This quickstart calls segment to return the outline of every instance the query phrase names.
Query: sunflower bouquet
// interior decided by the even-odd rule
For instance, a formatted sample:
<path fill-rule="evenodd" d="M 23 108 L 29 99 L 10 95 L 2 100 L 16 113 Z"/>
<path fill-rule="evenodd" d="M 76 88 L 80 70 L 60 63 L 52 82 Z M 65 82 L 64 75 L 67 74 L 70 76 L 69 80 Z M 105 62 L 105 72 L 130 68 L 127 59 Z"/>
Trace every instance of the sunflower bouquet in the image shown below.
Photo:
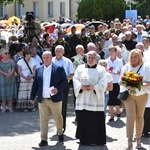
<path fill-rule="evenodd" d="M 126 87 L 130 86 L 134 88 L 137 88 L 140 92 L 141 88 L 141 85 L 143 85 L 143 78 L 144 77 L 140 76 L 141 75 L 135 72 L 126 72 L 125 71 L 124 76 L 121 77 L 121 83 L 126 85 Z M 133 95 L 137 92 L 134 90 L 130 90 L 130 94 L 134 94 Z"/>

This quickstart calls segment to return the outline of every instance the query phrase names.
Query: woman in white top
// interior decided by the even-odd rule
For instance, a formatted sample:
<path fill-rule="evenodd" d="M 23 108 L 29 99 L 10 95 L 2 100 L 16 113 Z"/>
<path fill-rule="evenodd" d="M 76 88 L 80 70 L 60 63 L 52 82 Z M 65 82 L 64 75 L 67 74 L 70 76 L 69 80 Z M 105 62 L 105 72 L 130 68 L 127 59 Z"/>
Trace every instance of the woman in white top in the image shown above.
<path fill-rule="evenodd" d="M 29 101 L 30 99 L 30 95 L 31 87 L 33 83 L 33 78 L 35 74 L 36 67 L 36 63 L 34 59 L 31 56 L 31 50 L 28 48 L 26 48 L 23 53 L 24 57 L 25 58 L 20 59 L 17 63 L 18 68 L 18 72 L 20 76 L 20 82 L 18 94 L 18 104 L 17 102 L 18 108 L 20 108 L 25 110 L 29 109 L 33 109 L 33 107 Z"/>
<path fill-rule="evenodd" d="M 136 126 L 136 130 L 135 128 L 136 134 L 135 132 L 137 145 L 136 147 L 137 149 L 141 148 L 141 144 L 140 139 L 141 138 L 144 124 L 144 118 L 143 120 L 144 114 L 144 112 L 148 97 L 149 89 L 148 89 L 150 86 L 150 66 L 143 62 L 141 50 L 137 49 L 135 49 L 131 51 L 129 57 L 129 63 L 127 64 L 122 68 L 121 75 L 120 77 L 122 77 L 124 73 L 128 71 L 137 72 L 142 76 L 143 76 L 143 84 L 140 91 L 136 88 L 130 86 L 126 87 L 126 85 L 121 84 L 120 91 L 123 91 L 127 89 L 131 90 L 135 90 L 137 92 L 133 95 L 129 94 L 129 95 L 126 101 L 124 101 L 125 105 L 127 118 L 126 122 L 126 126 L 128 142 L 128 148 L 132 148 L 132 141 L 134 129 L 134 123 Z M 141 65 L 141 69 L 140 67 Z"/>
<path fill-rule="evenodd" d="M 116 109 L 116 113 L 117 117 L 120 117 L 121 114 L 120 109 L 121 102 L 117 97 L 119 93 L 120 87 L 118 83 L 120 76 L 121 68 L 123 67 L 123 63 L 121 59 L 117 57 L 117 48 L 116 46 L 112 46 L 110 47 L 109 48 L 109 54 L 110 56 L 107 60 L 106 58 L 107 64 L 107 69 L 108 71 L 111 75 L 113 79 L 113 90 L 109 92 L 109 99 L 108 103 L 109 109 L 110 117 L 109 121 L 114 121 L 114 106 Z"/>

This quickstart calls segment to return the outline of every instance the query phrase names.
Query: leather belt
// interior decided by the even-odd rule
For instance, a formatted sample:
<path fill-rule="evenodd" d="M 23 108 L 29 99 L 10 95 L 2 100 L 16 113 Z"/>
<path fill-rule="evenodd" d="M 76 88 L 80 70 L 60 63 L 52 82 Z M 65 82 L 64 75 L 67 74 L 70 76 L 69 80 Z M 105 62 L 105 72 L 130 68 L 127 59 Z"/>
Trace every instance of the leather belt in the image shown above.
<path fill-rule="evenodd" d="M 50 100 L 52 98 L 42 98 L 45 99 L 49 99 Z"/>

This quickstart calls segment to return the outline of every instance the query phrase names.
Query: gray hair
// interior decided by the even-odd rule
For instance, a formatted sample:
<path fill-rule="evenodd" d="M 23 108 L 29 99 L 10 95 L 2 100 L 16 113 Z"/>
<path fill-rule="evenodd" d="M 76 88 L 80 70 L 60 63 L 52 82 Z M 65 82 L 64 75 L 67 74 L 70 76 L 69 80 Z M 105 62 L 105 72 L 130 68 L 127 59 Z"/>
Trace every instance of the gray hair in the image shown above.
<path fill-rule="evenodd" d="M 47 54 L 53 55 L 52 54 L 51 52 L 46 50 L 47 51 L 44 51 L 42 55 Z"/>
<path fill-rule="evenodd" d="M 94 51 L 89 51 L 87 54 L 87 56 L 91 55 L 96 57 L 97 59 L 97 53 Z"/>
<path fill-rule="evenodd" d="M 95 51 L 96 49 L 96 47 L 94 43 L 93 42 L 89 42 L 87 45 L 87 47 L 88 51 L 90 47 L 94 48 Z"/>
<path fill-rule="evenodd" d="M 60 50 L 65 51 L 63 46 L 61 45 L 57 45 L 55 48 L 55 52 L 57 49 L 62 49 Z"/>
<path fill-rule="evenodd" d="M 76 49 L 79 48 L 81 48 L 84 52 L 84 48 L 83 45 L 78 45 L 77 44 Z"/>
<path fill-rule="evenodd" d="M 103 59 L 102 59 L 100 60 L 99 60 L 98 64 L 101 65 L 101 64 L 105 64 L 107 67 L 107 61 Z"/>
<path fill-rule="evenodd" d="M 122 52 L 122 49 L 118 46 L 114 46 L 117 48 L 117 52 Z"/>
<path fill-rule="evenodd" d="M 140 24 L 138 24 L 137 23 L 136 28 L 140 28 L 145 29 L 144 25 Z"/>
<path fill-rule="evenodd" d="M 127 31 L 126 30 L 125 35 L 131 35 L 132 34 L 131 31 Z"/>

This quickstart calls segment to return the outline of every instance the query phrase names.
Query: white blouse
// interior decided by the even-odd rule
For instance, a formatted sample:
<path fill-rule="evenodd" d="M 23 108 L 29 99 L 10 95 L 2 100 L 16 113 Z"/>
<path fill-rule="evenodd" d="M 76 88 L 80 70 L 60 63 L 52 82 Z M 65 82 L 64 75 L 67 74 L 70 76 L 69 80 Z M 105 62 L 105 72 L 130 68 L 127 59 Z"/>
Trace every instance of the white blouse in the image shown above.
<path fill-rule="evenodd" d="M 17 62 L 17 66 L 18 65 L 21 67 L 22 71 L 22 73 L 25 75 L 23 76 L 27 76 L 31 74 L 31 73 L 25 61 L 23 60 L 25 59 L 21 59 Z M 35 60 L 31 57 L 29 62 L 28 63 L 33 73 L 33 69 L 35 65 L 36 67 L 36 63 Z M 21 80 L 25 80 L 22 78 L 21 76 Z"/>
<path fill-rule="evenodd" d="M 117 57 L 116 58 L 113 62 L 110 58 L 110 56 L 107 60 L 106 58 L 107 64 L 108 67 L 112 67 L 115 69 L 112 69 L 116 72 L 121 72 L 122 66 L 123 68 L 123 64 L 122 60 Z M 118 82 L 120 75 L 115 73 L 111 73 L 113 79 L 113 83 L 118 83 Z"/>

